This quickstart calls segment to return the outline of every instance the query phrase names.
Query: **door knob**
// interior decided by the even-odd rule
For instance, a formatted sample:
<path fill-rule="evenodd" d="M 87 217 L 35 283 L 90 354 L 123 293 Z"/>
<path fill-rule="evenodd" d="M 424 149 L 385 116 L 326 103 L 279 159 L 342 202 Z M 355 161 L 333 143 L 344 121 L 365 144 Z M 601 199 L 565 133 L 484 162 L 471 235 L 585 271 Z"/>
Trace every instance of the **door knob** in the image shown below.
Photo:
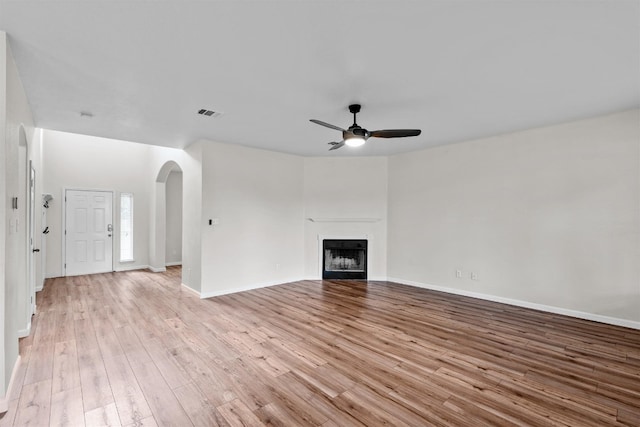
<path fill-rule="evenodd" d="M 37 253 L 35 252 L 40 252 L 40 249 L 33 249 L 32 252 Z"/>

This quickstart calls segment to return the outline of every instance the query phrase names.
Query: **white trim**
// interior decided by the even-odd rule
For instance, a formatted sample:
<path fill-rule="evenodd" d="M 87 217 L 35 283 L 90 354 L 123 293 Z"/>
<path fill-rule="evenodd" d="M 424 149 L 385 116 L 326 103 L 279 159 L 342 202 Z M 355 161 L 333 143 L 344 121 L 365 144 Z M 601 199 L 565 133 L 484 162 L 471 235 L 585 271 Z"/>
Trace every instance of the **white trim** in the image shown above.
<path fill-rule="evenodd" d="M 309 217 L 311 218 L 307 218 L 308 221 L 315 222 L 378 222 L 382 219 L 380 218 L 313 218 Z"/>
<path fill-rule="evenodd" d="M 175 262 L 169 262 L 165 264 L 166 267 L 173 266 L 177 266 L 182 265 L 182 261 L 179 261 Z"/>
<path fill-rule="evenodd" d="M 199 298 L 202 298 L 200 292 L 199 292 L 192 288 L 188 286 L 183 283 L 181 283 L 181 290 L 182 290 L 186 292 L 191 293 Z"/>
<path fill-rule="evenodd" d="M 150 267 L 147 265 L 120 265 L 116 267 L 115 267 L 114 271 L 116 272 L 120 272 L 136 270 L 148 269 Z"/>
<path fill-rule="evenodd" d="M 200 293 L 200 298 L 203 299 L 242 292 L 263 288 L 280 285 L 288 283 L 301 281 L 305 279 L 299 278 L 292 278 L 292 279 L 264 282 L 247 285 L 235 288 L 231 288 L 227 289 Z"/>
<path fill-rule="evenodd" d="M 10 398 L 12 395 L 13 388 L 16 386 L 16 376 L 20 366 L 21 362 L 21 357 L 22 356 L 18 355 L 11 374 L 11 378 L 5 394 L 0 399 L 0 413 L 6 413 L 9 407 Z"/>
<path fill-rule="evenodd" d="M 31 331 L 32 322 L 29 320 L 28 324 L 26 328 L 18 331 L 18 338 L 23 338 L 29 336 Z"/>
<path fill-rule="evenodd" d="M 152 266 L 148 266 L 148 268 L 150 271 L 155 273 L 164 272 L 166 271 L 166 268 L 157 268 Z"/>
<path fill-rule="evenodd" d="M 511 305 L 526 308 L 588 320 L 608 324 L 636 329 L 640 330 L 640 322 L 580 311 L 519 300 L 487 294 L 479 293 L 447 287 L 428 284 L 402 279 L 389 277 L 388 281 L 411 286 L 452 294 L 464 296 Z"/>
<path fill-rule="evenodd" d="M 43 283 L 38 286 L 37 285 L 35 291 L 38 292 L 42 291 L 44 287 L 44 283 Z M 47 277 L 44 279 L 49 278 L 54 278 L 52 277 Z"/>
<path fill-rule="evenodd" d="M 371 246 L 372 240 L 370 239 L 368 234 L 360 235 L 342 235 L 338 236 L 332 235 L 327 235 L 317 234 L 318 244 L 318 271 L 317 276 L 315 280 L 322 280 L 323 260 L 323 240 L 367 240 L 367 276 L 369 271 L 371 271 Z"/>
<path fill-rule="evenodd" d="M 28 325 L 26 329 L 18 332 L 20 337 L 29 336 L 31 325 L 31 316 L 35 313 L 36 289 L 36 279 L 37 275 L 36 264 L 36 257 L 33 252 L 36 247 L 36 221 L 35 208 L 38 203 L 36 194 L 36 171 L 33 160 L 29 158 L 29 152 L 27 148 L 27 157 L 28 163 L 27 167 L 26 194 L 26 203 L 28 207 L 26 214 L 26 236 L 27 258 L 26 262 L 27 270 L 27 287 L 28 291 L 26 312 Z M 19 334 L 26 332 L 26 335 Z"/>

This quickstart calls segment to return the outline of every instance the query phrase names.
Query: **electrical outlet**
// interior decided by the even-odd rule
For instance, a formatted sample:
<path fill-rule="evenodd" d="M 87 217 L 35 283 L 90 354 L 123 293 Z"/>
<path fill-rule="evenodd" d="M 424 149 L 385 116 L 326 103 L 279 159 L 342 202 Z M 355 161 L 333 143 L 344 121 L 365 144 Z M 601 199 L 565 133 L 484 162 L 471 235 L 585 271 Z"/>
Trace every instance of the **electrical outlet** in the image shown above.
<path fill-rule="evenodd" d="M 478 280 L 478 278 L 477 273 L 473 272 L 471 274 L 471 280 Z"/>
<path fill-rule="evenodd" d="M 462 271 L 460 270 L 456 270 L 456 278 L 462 278 Z"/>

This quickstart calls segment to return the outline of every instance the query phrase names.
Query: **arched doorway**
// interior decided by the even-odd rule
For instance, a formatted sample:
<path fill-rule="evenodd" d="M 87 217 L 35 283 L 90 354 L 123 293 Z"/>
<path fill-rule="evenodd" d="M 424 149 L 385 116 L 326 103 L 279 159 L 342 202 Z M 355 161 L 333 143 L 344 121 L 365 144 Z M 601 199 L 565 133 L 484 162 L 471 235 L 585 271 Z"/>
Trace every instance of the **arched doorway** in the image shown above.
<path fill-rule="evenodd" d="M 156 178 L 154 194 L 155 198 L 151 235 L 150 254 L 150 269 L 155 272 L 165 271 L 168 258 L 170 264 L 175 265 L 181 263 L 182 243 L 182 168 L 174 161 L 167 161 L 160 169 Z M 175 209 L 179 201 L 179 209 Z M 180 260 L 176 260 L 179 254 Z"/>
<path fill-rule="evenodd" d="M 183 197 L 182 192 L 183 187 L 182 172 L 178 170 L 172 170 L 169 174 L 166 181 L 166 218 L 165 251 L 165 266 L 176 266 L 182 264 L 182 201 Z"/>

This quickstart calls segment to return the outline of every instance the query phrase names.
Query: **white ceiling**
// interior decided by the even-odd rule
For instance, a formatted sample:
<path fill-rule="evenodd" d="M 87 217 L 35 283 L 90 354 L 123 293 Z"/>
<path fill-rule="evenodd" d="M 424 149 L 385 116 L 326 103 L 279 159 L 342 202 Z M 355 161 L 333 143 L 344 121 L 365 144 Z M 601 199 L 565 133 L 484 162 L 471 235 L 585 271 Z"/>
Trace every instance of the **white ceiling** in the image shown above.
<path fill-rule="evenodd" d="M 173 147 L 184 147 L 201 138 L 309 156 L 387 155 L 640 107 L 640 1 L 594 1 L 230 1 L 0 1 L 0 6 L 0 30 L 6 31 L 38 127 Z M 327 142 L 340 139 L 340 133 L 308 122 L 311 117 L 346 128 L 352 123 L 347 105 L 358 101 L 364 106 L 357 122 L 370 130 L 389 128 L 421 128 L 420 137 L 397 139 L 370 139 L 365 147 L 328 151 Z M 225 112 L 220 118 L 206 118 L 195 114 L 201 108 Z M 80 117 L 82 111 L 93 113 L 93 118 Z"/>

